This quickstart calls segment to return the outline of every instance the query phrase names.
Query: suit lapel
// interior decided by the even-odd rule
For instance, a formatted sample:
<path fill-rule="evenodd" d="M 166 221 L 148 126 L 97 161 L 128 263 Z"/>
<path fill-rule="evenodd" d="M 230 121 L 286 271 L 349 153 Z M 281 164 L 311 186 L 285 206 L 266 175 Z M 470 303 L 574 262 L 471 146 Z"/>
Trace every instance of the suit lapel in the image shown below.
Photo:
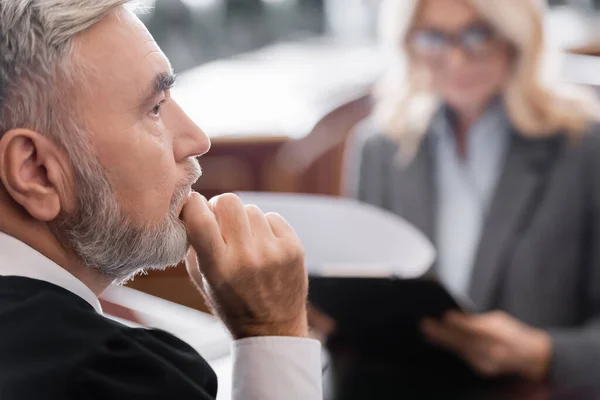
<path fill-rule="evenodd" d="M 425 234 L 430 240 L 434 240 L 434 203 L 435 195 L 433 175 L 433 161 L 429 143 L 429 139 L 426 135 L 414 158 L 409 164 L 403 164 L 400 159 L 395 160 L 390 184 L 391 190 L 389 208 L 394 212 L 402 216 Z"/>
<path fill-rule="evenodd" d="M 502 277 L 502 266 L 506 264 L 512 254 L 520 233 L 525 229 L 543 195 L 548 177 L 563 138 L 562 136 L 540 139 L 527 139 L 513 133 L 507 154 L 505 166 L 498 183 L 483 226 L 478 249 L 475 258 L 469 293 L 472 301 L 483 311 L 493 307 Z"/>

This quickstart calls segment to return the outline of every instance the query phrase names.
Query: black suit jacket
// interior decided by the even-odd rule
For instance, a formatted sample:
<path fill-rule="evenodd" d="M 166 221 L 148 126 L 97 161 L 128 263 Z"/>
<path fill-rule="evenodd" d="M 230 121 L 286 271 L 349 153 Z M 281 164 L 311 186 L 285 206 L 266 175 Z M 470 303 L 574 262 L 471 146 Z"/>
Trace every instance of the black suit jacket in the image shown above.
<path fill-rule="evenodd" d="M 187 344 L 163 331 L 127 327 L 101 316 L 84 300 L 64 289 L 49 283 L 28 278 L 0 276 L 0 400 L 61 400 L 122 399 L 135 400 L 170 399 L 189 400 L 215 399 L 217 391 L 216 375 L 204 359 Z"/>

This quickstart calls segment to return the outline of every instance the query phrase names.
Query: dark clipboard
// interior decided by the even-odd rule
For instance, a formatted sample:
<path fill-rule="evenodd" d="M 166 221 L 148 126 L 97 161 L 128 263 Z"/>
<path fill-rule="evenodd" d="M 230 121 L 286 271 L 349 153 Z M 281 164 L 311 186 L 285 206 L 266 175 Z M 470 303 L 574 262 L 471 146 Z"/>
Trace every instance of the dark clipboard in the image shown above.
<path fill-rule="evenodd" d="M 357 352 L 385 357 L 406 352 L 406 346 L 427 347 L 419 328 L 420 322 L 425 318 L 439 318 L 447 311 L 454 310 L 471 313 L 475 311 L 473 306 L 468 300 L 460 299 L 453 295 L 436 279 L 429 277 L 409 279 L 375 277 L 370 278 L 309 276 L 309 301 L 312 306 L 334 319 L 336 323 L 335 336 L 344 338 Z"/>

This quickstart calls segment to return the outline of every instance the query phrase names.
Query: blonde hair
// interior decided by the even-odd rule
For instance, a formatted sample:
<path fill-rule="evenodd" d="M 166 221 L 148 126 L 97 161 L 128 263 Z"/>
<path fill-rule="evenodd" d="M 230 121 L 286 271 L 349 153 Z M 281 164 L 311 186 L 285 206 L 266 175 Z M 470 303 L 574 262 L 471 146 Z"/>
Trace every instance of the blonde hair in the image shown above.
<path fill-rule="evenodd" d="M 586 129 L 591 120 L 599 119 L 600 107 L 591 93 L 559 83 L 558 71 L 552 68 L 559 64 L 545 45 L 543 25 L 544 0 L 464 0 L 471 6 L 503 37 L 507 39 L 517 51 L 516 65 L 503 93 L 504 102 L 511 122 L 522 135 L 530 137 L 548 136 L 564 130 L 572 139 L 580 136 Z M 391 49 L 388 72 L 382 79 L 376 90 L 375 118 L 385 133 L 402 143 L 402 152 L 414 153 L 429 124 L 431 118 L 441 101 L 430 89 L 429 77 L 426 70 L 415 68 L 404 50 L 405 38 L 415 21 L 421 0 L 384 0 L 381 10 L 381 33 L 384 46 Z"/>

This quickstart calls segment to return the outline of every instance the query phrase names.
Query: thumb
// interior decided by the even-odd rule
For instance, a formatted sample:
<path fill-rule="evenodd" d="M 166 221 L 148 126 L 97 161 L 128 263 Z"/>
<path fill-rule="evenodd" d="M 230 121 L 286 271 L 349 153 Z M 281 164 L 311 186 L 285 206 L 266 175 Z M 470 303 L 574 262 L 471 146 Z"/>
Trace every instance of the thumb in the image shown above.
<path fill-rule="evenodd" d="M 198 259 L 207 261 L 211 265 L 213 260 L 217 260 L 225 245 L 219 226 L 213 213 L 209 207 L 208 203 L 205 197 L 195 192 L 193 192 L 184 206 L 182 210 L 181 216 L 187 232 L 189 242 L 198 255 Z M 206 262 L 199 265 L 205 266 Z"/>

